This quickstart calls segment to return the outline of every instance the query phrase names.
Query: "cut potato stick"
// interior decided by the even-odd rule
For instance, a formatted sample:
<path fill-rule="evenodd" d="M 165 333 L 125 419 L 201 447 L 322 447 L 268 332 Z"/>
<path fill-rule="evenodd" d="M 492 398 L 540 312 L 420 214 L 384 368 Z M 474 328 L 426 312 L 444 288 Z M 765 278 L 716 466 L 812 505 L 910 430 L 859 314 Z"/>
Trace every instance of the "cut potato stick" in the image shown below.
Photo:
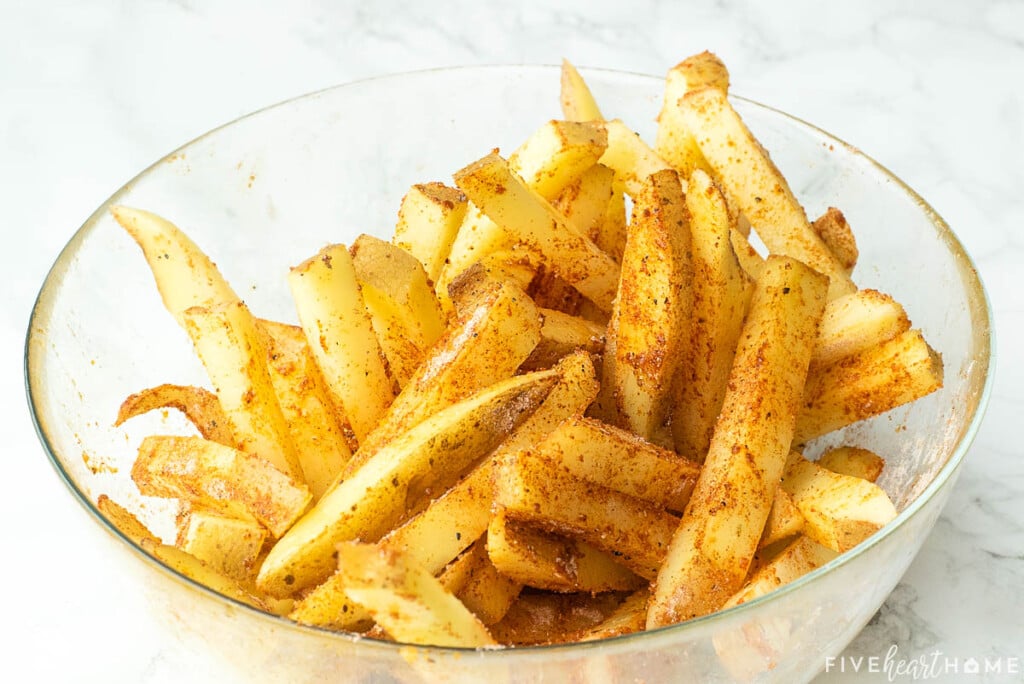
<path fill-rule="evenodd" d="M 393 243 L 413 255 L 421 264 L 431 282 L 436 282 L 466 213 L 468 202 L 462 192 L 438 182 L 413 185 L 408 193 L 403 197 L 393 238 Z"/>
<path fill-rule="evenodd" d="M 544 460 L 525 451 L 502 462 L 495 476 L 495 502 L 503 507 L 509 519 L 526 522 L 550 531 L 581 539 L 613 555 L 624 565 L 641 576 L 650 579 L 656 575 L 674 530 L 678 524 L 678 518 L 649 503 L 573 477 L 561 471 L 552 470 Z"/>
<path fill-rule="evenodd" d="M 316 500 L 322 496 L 352 456 L 341 423 L 329 397 L 326 385 L 312 355 L 303 330 L 296 326 L 259 319 L 258 325 L 264 334 L 263 340 L 268 354 L 267 368 L 301 468 L 305 482 Z"/>
<path fill-rule="evenodd" d="M 650 591 L 648 587 L 643 587 L 628 596 L 612 613 L 598 624 L 582 633 L 579 639 L 581 641 L 589 641 L 613 637 L 642 631 L 645 627 L 647 606 L 650 596 Z"/>
<path fill-rule="evenodd" d="M 805 212 L 792 193 L 787 182 L 729 103 L 724 92 L 712 86 L 689 91 L 680 101 L 680 113 L 687 128 L 691 130 L 703 154 L 719 181 L 735 201 L 739 209 L 750 221 L 772 254 L 792 256 L 829 277 L 829 300 L 856 290 L 844 267 L 810 226 Z"/>
<path fill-rule="evenodd" d="M 479 620 L 456 598 L 445 590 L 434 576 L 393 551 L 381 549 L 374 545 L 345 542 L 338 544 L 339 572 L 344 574 L 346 591 L 353 600 L 365 606 L 379 625 L 395 640 L 411 644 L 462 647 L 478 647 L 495 645 L 494 641 Z"/>
<path fill-rule="evenodd" d="M 524 371 L 550 367 L 563 357 L 577 350 L 581 350 L 595 354 L 600 353 L 604 345 L 605 328 L 593 322 L 552 309 L 540 309 L 541 323 L 540 340 L 534 350 L 521 366 Z"/>
<path fill-rule="evenodd" d="M 688 178 L 693 171 L 698 169 L 709 171 L 708 166 L 692 134 L 687 128 L 678 110 L 678 101 L 686 92 L 701 87 L 716 87 L 727 94 L 729 85 L 729 74 L 723 62 L 712 53 L 706 51 L 687 58 L 669 70 L 666 78 L 662 109 L 658 116 L 658 125 L 655 149 L 660 156 L 675 167 L 684 178 Z"/>
<path fill-rule="evenodd" d="M 741 231 L 734 229 L 730 231 L 730 241 L 737 259 L 741 267 L 751 280 L 757 280 L 763 271 L 765 259 L 750 243 L 747 237 Z"/>
<path fill-rule="evenodd" d="M 365 234 L 359 236 L 350 248 L 354 269 L 371 322 L 392 375 L 400 387 L 404 387 L 423 359 L 427 351 L 441 336 L 445 329 L 444 314 L 427 274 L 420 263 L 409 253 L 383 240 Z"/>
<path fill-rule="evenodd" d="M 275 545 L 261 567 L 257 585 L 272 596 L 285 596 L 322 582 L 335 568 L 334 549 L 338 542 L 356 539 L 374 542 L 415 512 L 418 502 L 430 493 L 443 491 L 457 481 L 464 471 L 494 448 L 544 397 L 558 377 L 557 371 L 542 371 L 505 380 L 467 399 L 438 412 L 378 450 L 364 465 L 338 483 Z"/>
<path fill-rule="evenodd" d="M 655 173 L 645 180 L 638 195 L 623 256 L 619 289 L 607 335 L 614 340 L 614 363 L 606 366 L 602 382 L 610 385 L 615 402 L 616 423 L 650 440 L 665 421 L 674 388 L 674 381 L 683 361 L 684 347 L 691 337 L 693 304 L 693 278 L 689 214 L 677 174 L 672 170 Z"/>
<path fill-rule="evenodd" d="M 624 190 L 616 185 L 612 187 L 613 191 L 606 208 L 605 215 L 594 241 L 600 249 L 611 256 L 616 263 L 621 263 L 622 255 L 626 243 L 627 226 Z"/>
<path fill-rule="evenodd" d="M 491 520 L 487 535 L 487 551 L 494 566 L 504 575 L 524 585 L 559 592 L 578 592 L 595 593 L 633 589 L 643 582 L 637 575 L 616 561 L 612 555 L 578 539 L 571 539 L 520 523 L 508 520 L 504 511 L 498 511 Z"/>
<path fill-rule="evenodd" d="M 880 344 L 842 359 L 828 366 L 815 368 L 808 377 L 801 411 L 797 423 L 793 443 L 800 444 L 819 436 L 916 400 L 942 387 L 943 381 L 943 368 L 941 356 L 927 344 L 919 330 L 910 330 Z"/>
<path fill-rule="evenodd" d="M 173 408 L 183 413 L 205 439 L 232 446 L 235 442 L 231 425 L 215 394 L 201 387 L 163 384 L 158 386 L 140 391 L 127 397 L 121 405 L 113 427 L 118 427 L 127 420 L 156 409 Z"/>
<path fill-rule="evenodd" d="M 601 232 L 614 191 L 613 187 L 614 173 L 610 168 L 600 164 L 594 164 L 559 194 L 553 205 L 579 233 L 587 236 L 596 243 Z"/>
<path fill-rule="evenodd" d="M 260 610 L 270 612 L 270 606 L 259 598 L 247 591 L 234 579 L 225 575 L 194 556 L 176 547 L 143 540 L 140 546 L 151 555 L 175 571 L 213 591 Z"/>
<path fill-rule="evenodd" d="M 298 483 L 263 459 L 199 437 L 163 436 L 149 436 L 143 440 L 130 475 L 143 495 L 179 498 L 197 505 L 237 517 L 254 519 L 266 526 L 275 537 L 280 537 L 305 510 L 311 499 L 308 487 Z"/>
<path fill-rule="evenodd" d="M 97 507 L 106 519 L 123 534 L 136 544 L 141 546 L 144 541 L 157 545 L 161 543 L 160 539 L 155 535 L 129 511 L 111 499 L 105 494 L 101 494 L 97 500 Z"/>
<path fill-rule="evenodd" d="M 599 163 L 610 168 L 615 172 L 616 179 L 634 199 L 640 192 L 646 179 L 652 174 L 672 168 L 671 164 L 664 160 L 633 131 L 620 120 L 616 119 L 605 122 L 604 127 L 607 133 L 607 148 L 599 160 Z"/>
<path fill-rule="evenodd" d="M 595 627 L 613 613 L 623 600 L 620 594 L 604 593 L 591 596 L 587 594 L 560 594 L 528 592 L 524 591 L 510 609 L 503 620 L 490 628 L 492 634 L 500 643 L 519 646 L 573 642 L 577 635 Z"/>
<path fill-rule="evenodd" d="M 255 564 L 266 537 L 266 529 L 253 519 L 242 519 L 212 511 L 193 507 L 184 516 L 179 522 L 176 546 L 204 562 L 216 571 L 240 581 L 251 580 L 255 573 Z"/>
<path fill-rule="evenodd" d="M 574 476 L 674 511 L 683 512 L 700 470 L 699 465 L 646 441 L 631 433 L 592 419 L 574 416 L 563 422 L 535 447 L 535 455 L 555 466 L 562 468 Z"/>
<path fill-rule="evenodd" d="M 790 495 L 806 521 L 804 535 L 839 553 L 851 549 L 896 517 L 897 511 L 886 493 L 879 486 L 860 478 L 836 473 L 805 459 L 798 452 L 792 452 L 786 464 L 781 486 Z"/>
<path fill-rule="evenodd" d="M 193 307 L 183 311 L 180 320 L 189 335 L 215 389 L 222 409 L 229 420 L 237 448 L 263 458 L 283 472 L 301 481 L 302 469 L 276 396 L 267 365 L 267 354 L 262 335 L 253 316 L 243 302 L 236 301 L 218 305 L 213 308 Z"/>
<path fill-rule="evenodd" d="M 884 467 L 884 460 L 879 456 L 868 450 L 860 448 L 847 446 L 834 448 L 824 453 L 817 461 L 818 465 L 839 474 L 857 477 L 872 482 L 876 482 Z"/>
<path fill-rule="evenodd" d="M 448 566 L 438 578 L 445 589 L 453 594 L 485 625 L 495 624 L 502 619 L 518 596 L 522 588 L 522 584 L 498 572 L 488 556 L 485 539 L 481 538 L 474 545 Z"/>
<path fill-rule="evenodd" d="M 687 346 L 672 417 L 674 445 L 677 452 L 698 461 L 703 461 L 710 443 L 715 421 L 720 413 L 736 348 L 754 285 L 739 264 L 729 238 L 733 228 L 724 197 L 706 173 L 697 169 L 691 175 L 685 200 L 689 212 L 692 243 L 692 327 Z"/>
<path fill-rule="evenodd" d="M 829 207 L 826 212 L 811 224 L 813 229 L 839 261 L 848 273 L 852 271 L 856 264 L 859 254 L 854 235 L 842 212 L 834 207 Z"/>
<path fill-rule="evenodd" d="M 567 60 L 563 59 L 561 70 L 560 102 L 564 118 L 569 121 L 601 121 L 603 117 L 589 88 L 577 69 Z"/>
<path fill-rule="evenodd" d="M 910 322 L 902 306 L 890 296 L 874 290 L 864 289 L 831 301 L 827 305 L 822 321 L 820 334 L 812 360 L 812 367 L 822 367 L 892 339 L 910 328 Z"/>
<path fill-rule="evenodd" d="M 648 628 L 662 626 L 714 612 L 741 586 L 760 539 L 789 450 L 802 390 L 825 302 L 827 279 L 793 258 L 772 255 L 767 261 L 765 271 L 757 282 L 729 378 L 729 384 L 703 469 L 658 576 L 648 616 Z"/>
<path fill-rule="evenodd" d="M 618 282 L 618 266 L 587 237 L 579 233 L 541 196 L 531 189 L 513 173 L 506 161 L 493 153 L 456 172 L 455 177 L 456 184 L 489 218 L 508 232 L 513 243 L 522 243 L 540 253 L 544 258 L 544 263 L 604 310 L 610 310 Z"/>
<path fill-rule="evenodd" d="M 821 545 L 806 536 L 802 535 L 786 546 L 784 550 L 753 574 L 744 587 L 725 603 L 724 608 L 738 605 L 758 597 L 765 595 L 829 562 L 838 556 L 838 552 Z"/>
<path fill-rule="evenodd" d="M 433 414 L 497 382 L 510 377 L 535 348 L 540 338 L 540 322 L 537 310 L 530 298 L 515 284 L 489 281 L 480 284 L 463 305 L 465 309 L 459 319 L 428 352 L 427 356 L 370 434 L 361 443 L 359 449 L 344 471 L 347 476 L 363 465 L 381 448 Z"/>
<path fill-rule="evenodd" d="M 238 297 L 211 260 L 193 241 L 172 223 L 150 212 L 122 206 L 113 206 L 111 212 L 115 219 L 131 236 L 141 248 L 152 271 L 166 309 L 178 320 L 184 311 L 194 306 L 212 307 L 220 304 L 237 301 Z"/>
<path fill-rule="evenodd" d="M 290 270 L 288 280 L 300 321 L 312 352 L 325 380 L 333 402 L 343 410 L 357 439 L 361 442 L 377 423 L 394 397 L 392 382 L 386 369 L 381 350 L 359 288 L 352 258 L 343 244 L 325 246 L 318 254 Z"/>
<path fill-rule="evenodd" d="M 774 500 L 764 527 L 764 531 L 758 544 L 758 550 L 763 549 L 779 541 L 792 536 L 803 530 L 805 523 L 804 517 L 790 495 L 783 488 L 776 488 Z"/>

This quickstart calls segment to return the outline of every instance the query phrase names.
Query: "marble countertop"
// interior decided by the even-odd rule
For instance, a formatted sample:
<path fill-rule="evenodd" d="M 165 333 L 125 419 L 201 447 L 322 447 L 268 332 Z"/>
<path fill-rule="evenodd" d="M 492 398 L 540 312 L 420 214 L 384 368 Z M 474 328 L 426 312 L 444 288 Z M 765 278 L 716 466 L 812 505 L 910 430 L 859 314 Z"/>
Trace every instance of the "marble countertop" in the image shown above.
<path fill-rule="evenodd" d="M 946 510 L 913 565 L 872 622 L 850 646 L 847 655 L 883 656 L 892 643 L 908 658 L 938 651 L 956 658 L 995 656 L 1024 665 L 1024 476 L 1019 422 L 1024 406 L 1024 297 L 1019 279 L 1024 263 L 1024 2 L 939 2 L 771 3 L 771 9 L 750 0 L 678 3 L 637 0 L 630 2 L 416 3 L 169 1 L 15 2 L 0 3 L 0 177 L 3 295 L 0 311 L 0 349 L 5 381 L 0 389 L 0 415 L 4 416 L 5 487 L 0 502 L 5 544 L 0 570 L 6 605 L 5 668 L 33 681 L 165 682 L 235 681 L 217 665 L 171 641 L 134 584 L 121 579 L 117 564 L 90 543 L 89 521 L 60 485 L 33 432 L 23 392 L 22 350 L 30 308 L 47 269 L 70 236 L 103 199 L 143 168 L 183 142 L 254 109 L 325 86 L 379 74 L 458 64 L 557 63 L 565 56 L 582 65 L 659 74 L 686 55 L 711 48 L 729 64 L 735 92 L 793 113 L 864 149 L 921 193 L 952 226 L 976 261 L 991 297 L 1000 357 L 991 405 Z M 885 674 L 823 676 L 830 681 L 885 681 Z"/>

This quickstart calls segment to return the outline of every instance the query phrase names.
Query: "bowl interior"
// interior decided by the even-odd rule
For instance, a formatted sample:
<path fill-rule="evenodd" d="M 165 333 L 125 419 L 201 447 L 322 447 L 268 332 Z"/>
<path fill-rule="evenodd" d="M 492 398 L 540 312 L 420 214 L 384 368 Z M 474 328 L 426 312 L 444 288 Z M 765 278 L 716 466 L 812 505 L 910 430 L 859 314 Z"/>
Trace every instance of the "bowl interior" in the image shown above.
<path fill-rule="evenodd" d="M 349 243 L 361 232 L 390 237 L 401 197 L 413 183 L 437 180 L 451 184 L 451 173 L 498 146 L 505 155 L 547 119 L 559 118 L 557 69 L 549 67 L 493 67 L 430 71 L 372 80 L 330 89 L 272 107 L 215 130 L 154 164 L 104 203 L 65 247 L 43 286 L 30 325 L 27 346 L 27 381 L 33 413 L 48 455 L 74 495 L 102 522 L 92 503 L 101 492 L 138 513 L 145 524 L 168 540 L 173 539 L 173 508 L 168 502 L 141 496 L 128 476 L 138 443 L 145 434 L 192 431 L 179 415 L 155 413 L 112 428 L 119 404 L 128 394 L 159 383 L 208 384 L 187 338 L 163 308 L 148 269 L 137 247 L 112 219 L 106 208 L 114 202 L 151 210 L 177 223 L 211 256 L 257 316 L 296 321 L 285 278 L 287 270 L 329 242 Z M 916 403 L 817 441 L 811 455 L 830 444 L 847 443 L 874 449 L 889 463 L 880 482 L 902 511 L 895 530 L 948 482 L 976 429 L 987 389 L 990 347 L 989 317 L 985 296 L 975 270 L 952 232 L 919 197 L 867 157 L 815 128 L 766 107 L 737 98 L 736 107 L 772 155 L 812 218 L 831 206 L 841 207 L 855 231 L 861 254 L 854 281 L 895 295 L 945 361 L 945 389 Z M 606 116 L 620 117 L 651 141 L 661 97 L 661 80 L 616 72 L 588 72 L 588 78 Z M 661 631 L 681 634 L 705 627 L 686 625 Z M 814 586 L 813 575 L 796 584 Z"/>

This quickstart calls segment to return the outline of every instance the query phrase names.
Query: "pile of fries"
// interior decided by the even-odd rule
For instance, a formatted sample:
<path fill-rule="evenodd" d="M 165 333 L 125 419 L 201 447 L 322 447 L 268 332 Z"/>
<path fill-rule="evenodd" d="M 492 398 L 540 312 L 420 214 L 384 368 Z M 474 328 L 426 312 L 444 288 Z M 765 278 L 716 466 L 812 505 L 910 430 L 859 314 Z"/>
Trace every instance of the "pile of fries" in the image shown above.
<path fill-rule="evenodd" d="M 619 120 L 605 120 L 577 70 L 563 64 L 560 120 L 548 121 L 507 158 L 494 151 L 454 173 L 454 188 L 435 182 L 413 186 L 404 198 L 391 242 L 362 234 L 351 246 L 332 243 L 288 274 L 299 325 L 261 319 L 248 308 L 201 249 L 171 223 L 146 211 L 115 206 L 114 218 L 142 248 L 166 307 L 190 336 L 213 389 L 165 384 L 126 398 L 116 423 L 154 409 L 179 408 L 199 434 L 148 436 L 140 445 L 131 476 L 143 495 L 178 499 L 177 539 L 166 545 L 120 505 L 102 496 L 98 506 L 110 520 L 162 562 L 224 595 L 298 622 L 415 644 L 479 647 L 593 640 L 689 620 L 764 595 L 851 549 L 897 516 L 878 479 L 883 458 L 850 444 L 810 462 L 799 451 L 809 440 L 924 396 L 942 386 L 942 362 L 891 296 L 854 285 L 857 244 L 841 211 L 832 208 L 813 223 L 728 100 L 729 75 L 718 57 L 702 52 L 670 69 L 653 148 Z M 748 240 L 755 230 L 766 254 Z"/>

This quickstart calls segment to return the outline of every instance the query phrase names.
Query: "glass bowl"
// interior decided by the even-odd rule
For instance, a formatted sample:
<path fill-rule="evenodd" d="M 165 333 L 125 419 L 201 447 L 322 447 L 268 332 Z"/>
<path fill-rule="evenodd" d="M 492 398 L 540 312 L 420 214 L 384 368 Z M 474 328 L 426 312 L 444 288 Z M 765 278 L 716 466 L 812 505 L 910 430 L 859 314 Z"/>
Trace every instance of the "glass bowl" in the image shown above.
<path fill-rule="evenodd" d="M 486 651 L 402 646 L 293 624 L 213 593 L 152 559 L 103 518 L 94 503 L 102 492 L 136 512 L 164 540 L 173 539 L 173 508 L 166 502 L 141 496 L 128 476 L 137 445 L 145 434 L 190 429 L 178 415 L 151 414 L 112 428 L 120 402 L 131 392 L 165 382 L 205 385 L 206 379 L 187 338 L 164 309 L 140 250 L 108 214 L 112 203 L 148 209 L 175 221 L 210 255 L 256 314 L 294 322 L 286 271 L 330 241 L 350 243 L 361 231 L 389 237 L 402 196 L 413 183 L 441 180 L 498 145 L 506 154 L 546 120 L 560 117 L 558 68 L 517 66 L 446 69 L 391 76 L 335 87 L 262 110 L 208 133 L 147 168 L 100 206 L 61 252 L 42 287 L 28 330 L 26 364 L 29 400 L 44 449 L 67 488 L 96 522 L 97 536 L 123 556 L 175 632 L 201 642 L 232 662 L 246 681 L 578 681 L 674 681 L 690 678 L 712 681 L 746 677 L 783 681 L 808 680 L 853 639 L 883 602 L 917 553 L 947 500 L 990 393 L 990 311 L 975 267 L 950 229 L 918 195 L 870 158 L 814 127 L 770 108 L 734 96 L 735 106 L 772 155 L 812 217 L 832 205 L 842 209 L 856 232 L 861 254 L 855 281 L 895 295 L 945 361 L 945 388 L 916 403 L 815 442 L 809 454 L 843 441 L 876 450 L 889 461 L 881 483 L 900 509 L 899 517 L 856 549 L 767 597 L 685 624 L 592 643 Z M 610 71 L 586 71 L 586 75 L 606 116 L 622 118 L 652 141 L 662 79 Z M 730 653 L 727 667 L 718 652 Z"/>

